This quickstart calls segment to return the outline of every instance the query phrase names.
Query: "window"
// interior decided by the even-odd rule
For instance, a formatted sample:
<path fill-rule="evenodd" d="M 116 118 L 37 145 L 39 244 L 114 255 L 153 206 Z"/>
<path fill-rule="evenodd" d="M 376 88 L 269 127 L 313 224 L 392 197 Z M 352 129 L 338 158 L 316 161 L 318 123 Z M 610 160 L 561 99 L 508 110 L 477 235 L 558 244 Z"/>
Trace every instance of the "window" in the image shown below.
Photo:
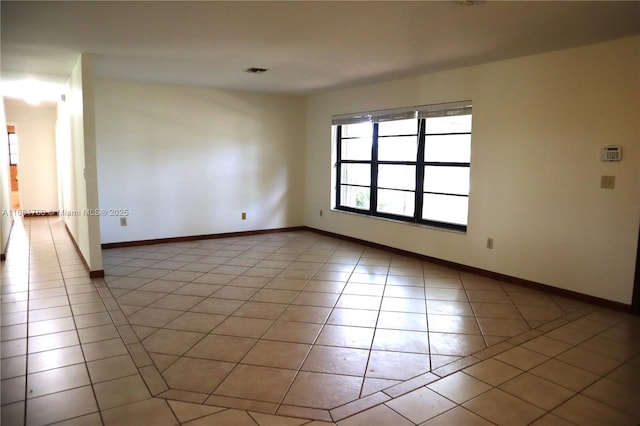
<path fill-rule="evenodd" d="M 18 143 L 16 134 L 13 132 L 9 132 L 8 135 L 8 143 L 9 153 L 10 165 L 17 165 L 18 163 Z"/>
<path fill-rule="evenodd" d="M 335 209 L 452 229 L 466 231 L 467 226 L 469 191 L 472 111 L 471 101 L 460 102 L 405 109 L 381 111 L 334 117 L 336 172 Z"/>

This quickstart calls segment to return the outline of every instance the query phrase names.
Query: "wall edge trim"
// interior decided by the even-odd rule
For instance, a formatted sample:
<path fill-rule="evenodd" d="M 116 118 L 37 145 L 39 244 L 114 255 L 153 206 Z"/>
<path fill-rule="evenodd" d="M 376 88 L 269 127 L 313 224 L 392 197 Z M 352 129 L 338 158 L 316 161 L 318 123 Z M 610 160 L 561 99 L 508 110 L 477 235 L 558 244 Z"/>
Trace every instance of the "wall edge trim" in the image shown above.
<path fill-rule="evenodd" d="M 7 238 L 7 242 L 5 246 L 4 248 L 3 246 L 3 251 L 0 255 L 0 261 L 6 261 L 7 257 L 7 254 L 11 239 L 11 234 L 13 230 L 15 221 L 15 219 L 12 219 L 9 228 Z"/>
<path fill-rule="evenodd" d="M 73 235 L 68 227 L 66 223 L 64 223 L 65 229 L 72 242 L 74 247 L 82 262 L 86 270 L 89 274 L 89 278 L 99 278 L 104 277 L 104 270 L 98 270 L 92 271 L 89 266 L 78 245 Z"/>
<path fill-rule="evenodd" d="M 296 226 L 292 227 L 274 228 L 269 229 L 245 231 L 241 231 L 224 233 L 208 234 L 188 236 L 172 237 L 155 239 L 139 240 L 101 244 L 102 249 L 106 249 L 130 247 L 152 245 L 159 244 L 194 241 L 201 240 L 227 238 L 233 237 L 257 235 L 273 233 L 279 233 L 305 230 L 305 226 Z"/>

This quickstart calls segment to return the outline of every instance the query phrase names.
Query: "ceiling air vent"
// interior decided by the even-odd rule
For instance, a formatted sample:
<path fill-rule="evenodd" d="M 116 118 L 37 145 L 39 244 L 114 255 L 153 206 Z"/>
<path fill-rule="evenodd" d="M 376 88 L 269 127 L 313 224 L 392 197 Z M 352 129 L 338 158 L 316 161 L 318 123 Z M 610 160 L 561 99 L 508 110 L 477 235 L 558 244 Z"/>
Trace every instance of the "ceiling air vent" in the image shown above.
<path fill-rule="evenodd" d="M 269 70 L 265 68 L 255 67 L 251 67 L 246 69 L 245 68 L 245 72 L 255 74 L 262 74 L 267 72 Z"/>

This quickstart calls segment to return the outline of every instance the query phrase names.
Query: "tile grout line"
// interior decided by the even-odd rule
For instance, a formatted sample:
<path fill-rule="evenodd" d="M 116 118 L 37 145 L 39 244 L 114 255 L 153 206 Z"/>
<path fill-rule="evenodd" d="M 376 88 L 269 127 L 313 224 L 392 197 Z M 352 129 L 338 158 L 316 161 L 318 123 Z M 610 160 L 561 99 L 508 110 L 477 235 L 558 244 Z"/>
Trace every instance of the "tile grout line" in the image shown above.
<path fill-rule="evenodd" d="M 300 364 L 299 368 L 296 369 L 293 377 L 291 381 L 285 390 L 279 402 L 275 403 L 276 407 L 274 414 L 278 412 L 283 405 L 286 398 L 301 370 L 304 363 L 309 356 L 312 350 L 314 345 L 318 338 L 320 334 L 322 329 L 326 323 L 326 319 L 320 330 L 314 339 L 314 342 L 310 344 L 311 347 Z M 288 307 L 292 306 L 292 302 L 302 291 L 302 289 L 296 291 L 296 296 L 293 297 L 290 302 L 287 303 L 287 308 L 284 309 L 273 322 L 269 328 L 261 335 L 261 337 L 265 335 L 273 326 Z M 303 252 L 296 254 L 296 259 L 291 261 L 287 268 L 284 268 L 281 270 L 285 270 L 306 252 L 310 249 L 311 246 L 306 248 Z M 310 282 L 317 272 L 321 271 L 322 265 L 326 264 L 326 260 L 315 273 L 309 278 L 305 278 L 305 284 L 302 288 L 306 287 L 306 285 Z M 279 276 L 275 276 L 262 287 L 261 288 L 263 289 L 271 282 Z M 250 349 L 236 365 L 235 369 L 248 354 L 250 351 Z M 221 386 L 224 381 L 223 379 L 210 396 L 211 398 L 219 386 Z M 256 346 L 259 342 L 261 338 L 252 346 L 252 348 Z M 327 318 L 327 320 L 333 310 L 333 307 Z M 287 245 L 283 244 L 280 248 L 281 249 Z M 229 377 L 231 372 L 224 378 Z M 337 304 L 338 300 L 333 305 Z M 294 239 L 292 235 L 292 240 Z M 276 250 L 274 253 L 278 252 Z"/>
<path fill-rule="evenodd" d="M 305 356 L 283 395 L 276 410 L 276 414 L 284 404 L 284 402 L 300 373 L 305 363 L 313 350 L 329 319 L 333 313 L 341 297 L 344 293 L 344 290 L 353 274 L 358 263 L 356 262 L 339 295 L 330 310 L 313 341 L 310 345 L 310 349 Z M 323 271 L 322 267 L 328 263 L 327 261 L 334 255 L 341 245 L 341 244 L 332 250 L 331 255 L 328 256 L 317 271 L 308 279 L 304 287 L 309 283 L 318 272 Z M 313 410 L 314 409 L 326 411 L 330 418 L 331 416 L 329 409 L 320 409 L 313 407 Z M 361 384 L 361 388 L 359 395 L 361 394 L 362 387 L 364 383 L 364 376 L 363 379 L 363 384 Z M 298 296 L 302 291 L 302 289 L 298 291 Z M 302 408 L 312 408 L 312 407 L 299 407 Z M 362 257 L 362 254 L 359 258 L 359 261 Z M 290 302 L 288 306 L 292 306 Z"/>
<path fill-rule="evenodd" d="M 530 328 L 527 332 L 532 331 L 533 330 L 535 329 Z M 334 308 L 332 308 L 332 310 L 335 309 L 335 305 L 334 303 Z M 516 335 L 517 336 L 512 336 L 512 338 L 514 338 L 518 336 Z M 299 295 L 300 291 L 301 291 L 303 290 L 299 290 L 298 293 Z M 347 282 L 346 281 L 345 286 L 348 282 L 348 279 Z M 288 306 L 291 306 L 290 302 Z M 563 326 L 561 325 L 557 326 L 559 327 Z M 520 334 L 526 333 L 526 332 L 522 332 L 524 333 L 522 333 Z M 317 337 L 316 335 L 316 341 L 317 339 L 318 335 Z M 534 338 L 536 337 L 532 337 L 532 339 Z M 507 350 L 509 349 L 505 349 L 505 351 Z M 309 279 L 306 280 L 309 281 Z M 586 312 L 585 315 L 587 315 Z M 265 284 L 266 285 L 269 283 Z M 442 376 L 445 377 L 447 376 Z M 262 288 L 264 288 L 263 286 Z M 326 265 L 326 262 L 325 263 Z M 352 272 L 353 274 L 353 271 Z M 388 277 L 388 274 L 387 275 Z M 272 279 L 273 281 L 273 278 Z M 343 290 L 344 292 L 344 289 Z M 466 292 L 466 289 L 465 290 Z M 564 309 L 563 310 L 564 312 Z M 566 311 L 565 312 L 566 314 Z M 379 313 L 378 314 L 379 316 Z"/>
<path fill-rule="evenodd" d="M 247 301 L 243 301 L 243 304 L 239 306 L 231 313 L 227 316 L 227 318 L 233 316 L 233 313 L 234 312 L 241 308 L 248 300 Z M 209 333 L 204 333 L 205 335 L 199 341 L 194 343 L 187 351 L 187 352 L 205 338 Z M 169 365 L 165 368 L 168 369 L 171 365 L 175 364 L 178 360 L 184 356 L 185 355 L 180 355 Z M 138 337 L 138 343 L 140 343 L 142 348 L 149 357 L 150 359 L 150 357 L 147 350 L 142 343 Z M 145 383 L 149 389 L 150 390 L 151 390 L 146 378 L 144 375 L 140 374 L 145 382 Z M 165 380 L 160 371 L 156 369 L 158 367 L 154 365 L 156 364 L 152 362 L 154 367 L 158 372 L 162 378 L 164 383 Z M 236 367 L 230 371 L 229 372 L 225 377 L 226 379 L 233 372 L 239 363 L 236 363 Z M 206 400 L 212 396 L 215 391 L 215 389 L 214 389 L 205 400 L 205 401 L 202 403 L 206 405 Z M 209 297 L 213 296 L 217 291 L 225 287 L 228 283 L 224 285 L 219 289 L 215 291 Z M 253 347 L 258 343 L 260 339 L 256 339 L 256 341 L 252 347 Z M 275 278 L 274 276 L 271 280 L 266 283 L 265 282 L 265 286 Z M 125 315 L 125 319 L 126 319 L 128 324 L 131 326 L 127 317 Z M 152 302 L 147 305 L 144 305 L 148 307 L 155 302 Z M 159 330 L 164 328 L 164 326 L 158 329 L 159 332 Z M 243 251 L 243 253 L 249 250 L 249 249 Z M 224 380 L 224 379 L 220 382 L 221 385 Z M 118 303 L 116 299 L 114 298 L 117 304 Z M 267 331 L 269 330 L 265 330 L 265 334 Z M 170 389 L 172 388 L 168 387 L 166 388 Z M 172 293 L 166 293 L 169 294 L 174 294 Z M 189 283 L 185 283 L 185 285 L 187 284 Z M 111 293 L 110 288 L 109 291 Z M 164 274 L 166 275 L 170 274 L 168 273 L 169 274 Z M 264 288 L 264 285 L 263 287 L 260 288 Z M 135 291 L 135 288 L 134 290 L 131 291 Z M 154 333 L 151 334 L 155 334 L 155 331 Z M 184 311 L 187 312 L 189 311 Z M 135 335 L 135 330 L 134 333 Z M 128 344 L 127 347 L 128 349 Z"/>
<path fill-rule="evenodd" d="M 273 324 L 262 333 L 259 338 L 255 338 L 256 341 L 253 343 L 251 347 L 236 364 L 212 390 L 208 395 L 208 396 L 205 400 L 204 404 L 206 404 L 206 401 L 215 396 L 215 392 L 231 375 L 241 363 L 242 359 L 244 359 L 247 355 L 260 341 L 262 336 L 266 334 L 273 325 Z M 246 300 L 243 300 L 243 303 L 235 309 L 228 315 L 227 314 L 227 319 L 233 316 L 233 314 L 243 307 L 246 303 L 250 301 L 250 297 Z M 213 296 L 217 292 L 223 289 L 237 278 L 243 274 L 240 274 L 230 281 L 225 284 L 219 289 L 213 292 L 209 297 Z M 221 324 L 225 322 L 226 319 L 220 323 L 213 328 L 210 332 L 205 334 L 199 342 L 201 341 Z M 263 289 L 277 277 L 269 277 L 270 279 L 259 289 Z M 221 395 L 217 395 L 227 398 L 238 399 L 245 399 Z M 245 253 L 251 249 L 248 249 L 242 252 Z M 258 290 L 254 295 L 258 293 L 261 290 Z M 236 256 L 229 260 L 239 257 Z M 281 248 L 285 245 L 282 245 L 278 248 Z M 277 319 L 272 321 L 274 322 L 278 320 Z M 278 408 L 274 411 L 277 412 Z M 196 345 L 194 345 L 190 348 L 192 348 Z M 268 403 L 267 401 L 262 401 Z M 178 361 L 176 360 L 174 363 Z M 260 262 L 256 263 L 259 264 Z M 222 264 L 225 265 L 226 263 Z M 251 269 L 251 267 L 248 268 Z"/>
<path fill-rule="evenodd" d="M 468 290 L 464 284 L 462 277 L 458 270 L 457 274 L 460 281 L 461 285 L 473 314 L 475 323 L 477 326 L 484 343 L 485 347 L 484 349 L 488 349 L 490 346 L 486 338 L 486 336 L 481 325 L 477 314 L 476 309 L 471 302 L 471 300 L 469 297 Z"/>
<path fill-rule="evenodd" d="M 363 255 L 361 254 L 358 261 L 355 266 L 350 275 L 350 277 L 351 277 L 357 267 L 357 266 L 359 262 L 363 257 Z M 389 273 L 389 269 L 390 267 L 388 264 L 387 268 L 387 272 L 386 277 L 388 277 Z M 265 288 L 265 286 L 270 282 L 277 277 L 273 277 L 270 281 L 265 284 L 266 285 L 261 288 Z M 349 277 L 345 282 L 345 288 L 349 281 Z M 371 347 L 370 345 L 369 352 L 369 356 L 370 358 L 371 351 Z M 339 297 L 332 309 L 333 312 L 333 310 L 339 299 Z M 286 396 L 286 393 L 288 393 L 288 389 L 283 397 L 283 401 Z M 424 287 L 424 271 L 423 273 L 423 289 Z M 340 294 L 343 295 L 344 293 L 344 287 Z M 354 402 L 358 400 L 363 398 L 361 397 L 351 402 Z M 378 317 L 379 319 L 380 309 L 378 309 Z M 301 371 L 302 370 L 297 370 L 296 375 Z M 297 293 L 299 294 L 301 290 L 298 290 Z M 319 335 L 317 335 L 315 340 L 318 340 L 317 339 Z M 323 264 L 323 265 L 327 263 L 326 260 Z M 288 306 L 292 306 L 291 305 L 290 301 Z M 211 397 L 213 393 L 208 395 Z M 390 263 L 392 259 L 390 259 L 389 262 L 390 265 Z M 234 315 L 233 314 L 233 313 L 229 315 L 230 316 Z M 226 376 L 227 378 L 231 372 Z M 311 280 L 307 279 L 307 282 Z M 373 343 L 373 337 L 372 339 L 372 345 Z M 367 363 L 367 365 L 369 361 L 369 357 Z M 333 254 L 336 250 L 334 249 Z M 302 255 L 301 253 L 298 257 Z M 376 319 L 376 325 L 377 323 L 378 319 L 377 321 Z M 308 356 L 310 354 L 307 354 L 307 358 Z M 174 360 L 174 364 L 177 360 L 177 358 L 175 362 Z M 236 366 L 239 364 L 237 362 Z M 293 380 L 291 384 L 292 386 L 293 382 Z M 362 388 L 363 384 L 362 386 L 361 384 L 361 390 Z M 215 388 L 213 392 L 215 393 Z M 386 289 L 386 285 L 385 283 L 385 287 Z M 425 298 L 425 302 L 426 304 L 426 300 Z M 294 262 L 295 260 L 291 261 Z M 327 323 L 323 324 L 326 325 L 326 324 Z M 428 370 L 431 371 L 431 370 L 432 369 Z M 281 405 L 281 404 L 282 403 L 278 404 Z M 239 306 L 238 309 L 240 308 Z M 295 381 L 295 376 L 294 379 Z M 364 380 L 363 382 L 364 385 Z M 290 390 L 290 385 L 289 388 Z M 363 378 L 364 379 L 364 375 Z"/>
<path fill-rule="evenodd" d="M 51 225 L 51 219 L 47 218 L 47 223 L 53 246 L 56 253 L 56 258 L 58 262 L 63 283 L 73 322 L 75 331 L 83 358 L 85 369 L 96 405 L 101 423 L 104 425 L 104 421 L 101 408 L 100 408 L 92 377 L 88 368 L 88 364 L 85 352 L 76 321 L 76 316 L 73 310 L 72 304 L 69 296 L 66 279 L 62 270 L 62 266 L 60 261 L 59 252 L 55 241 L 55 237 Z M 92 285 L 95 287 L 93 280 L 90 279 Z"/>
<path fill-rule="evenodd" d="M 277 404 L 276 410 L 274 414 L 278 412 L 283 405 L 285 400 L 299 375 L 306 361 L 309 357 L 328 319 L 331 315 L 340 297 L 337 297 L 329 313 L 321 326 L 312 343 L 309 344 L 310 347 L 300 364 L 287 387 L 284 391 L 282 396 Z M 326 259 L 319 268 L 314 273 L 310 278 L 306 279 L 305 285 L 297 293 L 296 297 L 301 293 L 303 288 L 305 288 L 312 279 L 322 268 L 326 263 Z M 295 296 L 284 310 L 286 310 L 295 299 Z M 336 249 L 334 249 L 331 254 L 335 253 Z M 301 253 L 296 259 L 303 255 Z M 305 252 L 309 250 L 308 247 Z M 327 259 L 331 257 L 328 255 Z M 283 311 L 280 315 L 285 312 Z M 341 291 L 340 295 L 342 295 Z"/>
<path fill-rule="evenodd" d="M 359 394 L 358 392 L 359 398 L 353 401 L 348 402 L 347 404 L 358 400 L 363 398 L 362 395 L 364 388 L 366 379 L 366 375 L 371 359 L 371 355 L 373 348 L 373 344 L 377 330 L 377 325 L 379 320 L 382 303 L 384 299 L 384 293 L 386 289 L 386 282 L 388 278 L 389 267 L 387 267 L 387 274 L 385 277 L 385 283 L 383 286 L 383 290 L 377 315 L 376 316 L 376 321 L 374 326 L 374 330 L 371 341 L 368 348 L 367 362 L 365 364 L 364 373 L 360 387 Z M 363 251 L 355 265 L 352 271 L 343 288 L 343 291 L 349 283 L 349 281 L 353 275 L 363 257 L 364 251 Z M 335 420 L 330 408 L 329 414 L 334 422 Z M 338 296 L 336 303 L 337 304 L 340 299 Z M 342 296 L 343 293 L 341 292 L 340 296 Z"/>
<path fill-rule="evenodd" d="M 31 270 L 32 258 L 31 235 L 32 230 L 31 223 L 29 223 L 29 233 L 25 235 L 28 249 L 27 254 L 28 258 L 27 265 L 28 270 L 27 273 L 27 306 L 26 321 L 27 321 L 25 341 L 25 379 L 24 412 L 23 418 L 24 426 L 27 426 L 27 420 L 28 408 L 27 404 L 28 400 L 28 378 L 29 356 L 29 346 L 30 314 L 30 308 Z M 22 218 L 16 218 L 22 223 L 23 229 L 25 224 Z"/>
<path fill-rule="evenodd" d="M 513 343 L 514 346 L 502 350 L 491 355 L 490 358 L 494 358 L 504 352 L 512 349 L 512 348 L 521 346 L 523 344 L 541 336 L 545 336 L 556 329 L 563 327 L 568 327 L 576 330 L 580 330 L 582 329 L 570 327 L 574 323 L 593 314 L 597 314 L 601 310 L 589 310 L 586 308 L 581 308 L 581 309 L 572 311 L 571 313 L 567 314 L 562 317 L 540 325 L 539 327 L 540 329 L 545 328 L 546 330 L 539 335 L 532 336 L 532 334 L 528 335 L 533 337 L 527 338 L 529 339 L 519 341 L 519 343 Z M 618 319 L 613 322 L 601 322 L 600 324 L 606 327 L 599 331 L 595 334 L 591 334 L 588 338 L 582 341 L 575 343 L 568 344 L 568 342 L 565 342 L 570 346 L 568 348 L 561 352 L 552 356 L 548 359 L 554 359 L 563 354 L 575 348 L 579 348 L 581 344 L 589 340 L 600 336 L 607 331 L 615 328 L 622 323 L 623 319 Z M 576 395 L 582 395 L 582 392 L 590 386 L 606 378 L 607 373 L 594 373 L 599 377 L 596 381 L 588 385 L 584 388 L 579 391 L 571 391 Z M 504 341 L 510 343 L 511 340 L 517 340 L 518 336 L 525 335 L 533 331 L 541 331 L 537 329 L 531 329 L 520 334 L 507 339 Z M 535 404 L 530 403 L 518 396 L 509 392 L 503 391 L 512 396 L 518 399 L 529 403 L 535 406 Z M 599 402 L 608 406 L 616 410 L 626 412 L 625 410 L 612 406 L 605 402 Z M 70 304 L 70 298 L 66 282 L 64 279 L 65 291 L 67 295 L 67 299 Z M 494 389 L 503 390 L 499 388 L 503 384 L 492 386 L 491 390 Z M 530 369 L 522 372 L 514 377 L 519 377 L 528 372 Z M 547 411 L 545 408 L 538 407 L 545 411 L 547 414 L 552 412 L 555 408 Z M 59 256 L 57 253 L 57 258 L 59 267 L 61 268 L 61 261 Z M 581 367 L 569 363 L 569 365 L 573 366 L 578 369 L 583 370 Z M 558 320 L 563 320 L 569 317 L 569 322 L 563 322 Z M 28 290 L 31 286 L 30 277 L 28 283 Z M 621 365 L 625 365 L 624 364 L 629 361 L 620 361 Z M 101 299 L 104 303 L 103 295 L 99 292 Z M 454 373 L 450 373 L 441 377 L 442 378 L 446 377 L 449 375 Z M 72 314 L 73 318 L 75 325 L 75 315 Z M 27 305 L 27 314 L 29 313 L 28 304 Z M 549 337 L 550 339 L 557 340 L 554 337 Z M 380 314 L 380 310 L 378 310 L 378 319 Z M 467 367 L 462 367 L 458 372 Z M 27 296 L 29 301 L 30 296 L 29 293 Z M 547 327 L 551 324 L 553 324 L 553 327 Z M 605 337 L 601 337 L 601 338 L 609 340 L 609 339 Z M 86 359 L 85 360 L 85 367 L 87 366 Z M 31 261 L 31 256 L 29 256 L 29 261 Z M 298 291 L 298 295 L 302 290 L 302 289 Z M 78 333 L 78 330 L 76 326 L 76 333 Z M 26 411 L 25 413 L 25 423 L 26 421 Z M 564 342 L 562 339 L 557 341 Z M 592 321 L 597 321 L 597 319 L 593 319 Z M 415 388 L 417 389 L 426 385 Z M 372 407 L 370 407 L 363 409 L 365 410 Z M 290 302 L 288 306 L 292 306 Z M 111 317 L 112 323 L 113 321 L 113 317 Z M 616 341 L 615 339 L 611 339 L 612 341 Z M 601 354 L 600 355 L 606 356 L 608 355 Z M 614 371 L 616 367 L 610 371 Z M 110 314 L 111 311 L 106 311 Z M 25 399 L 25 406 L 26 404 L 26 397 Z M 165 399 L 166 402 L 170 400 Z M 348 279 L 345 285 L 348 283 Z M 635 351 L 636 354 L 639 351 Z M 477 362 L 481 362 L 479 359 Z M 559 386 L 563 387 L 563 385 L 559 385 Z M 307 278 L 307 283 L 309 280 Z M 318 336 L 316 336 L 317 341 Z M 352 402 L 359 401 L 356 400 Z M 458 404 L 459 406 L 463 404 Z M 386 402 L 381 403 L 385 404 Z M 54 244 L 55 247 L 55 241 Z M 56 249 L 57 252 L 57 246 Z M 335 303 L 334 306 L 335 309 Z M 28 350 L 27 353 L 28 356 Z"/>

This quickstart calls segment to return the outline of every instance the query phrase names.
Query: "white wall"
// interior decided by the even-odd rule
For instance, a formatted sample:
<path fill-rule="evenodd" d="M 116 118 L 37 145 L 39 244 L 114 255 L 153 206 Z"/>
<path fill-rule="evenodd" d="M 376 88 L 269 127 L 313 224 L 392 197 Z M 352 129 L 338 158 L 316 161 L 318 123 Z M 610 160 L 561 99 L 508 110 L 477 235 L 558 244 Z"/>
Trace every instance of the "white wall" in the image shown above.
<path fill-rule="evenodd" d="M 627 304 L 631 304 L 640 209 L 639 144 L 640 38 L 636 37 L 591 46 L 527 57 L 315 95 L 308 99 L 306 121 L 306 160 L 305 225 L 459 263 Z M 468 233 L 462 234 L 331 211 L 331 115 L 371 110 L 465 100 L 473 100 L 473 129 L 470 207 Z M 623 160 L 618 163 L 600 162 L 600 147 L 610 144 L 623 145 Z M 616 175 L 616 189 L 600 189 L 600 175 Z M 485 249 L 487 236 L 494 238 L 494 250 Z"/>
<path fill-rule="evenodd" d="M 129 209 L 128 226 L 122 227 L 118 216 L 101 216 L 102 242 L 107 243 L 279 228 L 303 225 L 303 139 L 304 103 L 302 99 L 294 97 L 179 86 L 97 80 L 95 84 L 98 158 L 99 202 L 103 209 Z M 241 220 L 241 212 L 247 212 L 247 220 Z"/>
<path fill-rule="evenodd" d="M 83 54 L 78 60 L 71 74 L 66 95 L 66 102 L 61 102 L 58 109 L 58 125 L 56 129 L 59 178 L 60 183 L 59 188 L 62 193 L 60 210 L 62 218 L 73 237 L 91 272 L 102 270 L 99 217 L 88 213 L 99 210 L 98 199 L 96 163 L 95 121 L 93 91 L 93 61 L 91 56 Z"/>
<path fill-rule="evenodd" d="M 9 166 L 9 160 L 8 149 L 0 149 L 0 255 L 4 256 L 6 253 L 6 249 L 9 237 L 12 222 L 11 209 L 11 200 Z M 6 123 L 4 101 L 0 98 L 0 128 L 6 132 Z M 5 141 L 7 144 L 7 139 L 0 139 Z"/>
<path fill-rule="evenodd" d="M 56 117 L 56 106 L 51 104 L 38 106 L 33 106 L 21 101 L 14 100 L 5 103 L 7 121 L 16 125 L 16 132 L 18 139 L 19 152 L 18 171 L 18 180 L 20 196 L 20 209 L 27 213 L 40 210 L 47 211 L 58 211 L 57 191 L 55 133 Z"/>

